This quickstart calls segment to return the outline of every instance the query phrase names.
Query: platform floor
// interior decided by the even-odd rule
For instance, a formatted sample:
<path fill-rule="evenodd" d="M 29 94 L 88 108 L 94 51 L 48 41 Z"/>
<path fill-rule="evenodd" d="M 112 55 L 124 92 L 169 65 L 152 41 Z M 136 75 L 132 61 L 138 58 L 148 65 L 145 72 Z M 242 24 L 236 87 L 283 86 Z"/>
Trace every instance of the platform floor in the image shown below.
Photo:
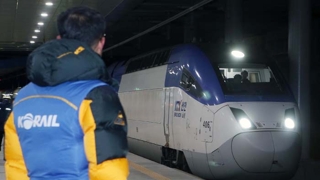
<path fill-rule="evenodd" d="M 185 172 L 175 169 L 170 168 L 141 157 L 131 153 L 129 153 L 127 157 L 128 157 L 130 168 L 130 174 L 128 180 L 201 180 L 201 179 Z M 4 164 L 3 157 L 3 153 L 4 152 L 0 151 L 0 180 L 5 180 Z"/>
<path fill-rule="evenodd" d="M 130 168 L 130 174 L 128 180 L 202 180 L 200 178 L 179 170 L 167 167 L 136 155 L 129 152 L 128 157 Z M 309 161 L 307 162 L 303 162 L 301 163 L 297 172 L 295 176 L 292 180 L 320 180 L 320 162 L 315 162 Z M 0 155 L 0 180 L 5 180 L 4 164 L 3 157 L 3 153 L 1 150 Z"/>
<path fill-rule="evenodd" d="M 128 158 L 130 166 L 130 174 L 128 180 L 201 180 L 201 179 L 195 176 L 185 172 L 176 169 L 170 168 L 141 157 L 131 153 L 128 153 Z"/>

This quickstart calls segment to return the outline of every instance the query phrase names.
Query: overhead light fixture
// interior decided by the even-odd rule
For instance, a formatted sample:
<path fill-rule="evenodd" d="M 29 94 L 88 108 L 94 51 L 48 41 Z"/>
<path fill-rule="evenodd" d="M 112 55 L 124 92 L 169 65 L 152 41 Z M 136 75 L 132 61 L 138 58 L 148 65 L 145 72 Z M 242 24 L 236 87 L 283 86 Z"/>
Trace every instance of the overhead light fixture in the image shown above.
<path fill-rule="evenodd" d="M 43 26 L 45 24 L 42 22 L 38 22 L 38 25 Z"/>
<path fill-rule="evenodd" d="M 46 13 L 41 13 L 42 18 L 43 17 L 47 17 L 49 15 Z"/>
<path fill-rule="evenodd" d="M 36 28 L 35 32 L 38 33 L 41 31 L 37 29 Z"/>
<path fill-rule="evenodd" d="M 37 39 L 37 36 L 32 36 L 33 39 Z"/>
<path fill-rule="evenodd" d="M 47 2 L 46 5 L 48 6 L 52 6 L 54 4 L 51 2 Z"/>
<path fill-rule="evenodd" d="M 34 44 L 36 42 L 34 41 L 30 41 L 31 44 Z"/>
<path fill-rule="evenodd" d="M 237 58 L 243 58 L 245 56 L 243 52 L 236 50 L 235 50 L 231 52 L 231 55 Z"/>

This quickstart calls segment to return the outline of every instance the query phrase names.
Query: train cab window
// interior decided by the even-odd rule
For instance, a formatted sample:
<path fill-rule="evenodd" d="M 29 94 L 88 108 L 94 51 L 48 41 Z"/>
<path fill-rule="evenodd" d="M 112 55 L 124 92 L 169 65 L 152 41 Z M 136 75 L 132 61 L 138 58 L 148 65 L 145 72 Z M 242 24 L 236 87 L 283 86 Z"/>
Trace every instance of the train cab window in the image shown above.
<path fill-rule="evenodd" d="M 196 97 L 201 98 L 203 95 L 203 91 L 199 84 L 186 69 L 183 69 L 181 78 L 180 82 L 180 86 L 184 89 L 185 89 L 185 91 L 189 92 Z"/>
<path fill-rule="evenodd" d="M 221 81 L 225 94 L 243 94 L 252 95 L 257 94 L 261 95 L 266 94 L 264 95 L 281 94 L 286 93 L 284 89 L 285 89 L 281 77 L 277 74 L 275 74 L 272 68 L 266 64 L 241 63 L 237 64 L 231 63 L 227 63 L 223 64 L 218 64 L 219 71 L 220 75 L 217 75 L 223 79 Z M 237 80 L 240 78 L 242 80 Z"/>

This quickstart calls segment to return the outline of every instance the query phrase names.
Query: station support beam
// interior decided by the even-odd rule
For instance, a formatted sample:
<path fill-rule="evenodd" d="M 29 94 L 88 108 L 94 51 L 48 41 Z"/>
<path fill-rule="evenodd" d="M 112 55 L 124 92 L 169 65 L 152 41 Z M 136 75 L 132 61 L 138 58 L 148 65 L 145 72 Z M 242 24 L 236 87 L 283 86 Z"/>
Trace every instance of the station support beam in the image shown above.
<path fill-rule="evenodd" d="M 242 7 L 243 1 L 241 0 L 227 0 L 226 3 L 225 23 L 225 42 L 228 43 L 236 43 L 242 41 L 243 35 L 243 5 Z"/>
<path fill-rule="evenodd" d="M 197 26 L 195 18 L 195 16 L 194 12 L 191 12 L 190 14 L 185 17 L 184 26 L 184 43 L 189 43 L 198 41 L 197 40 Z"/>
<path fill-rule="evenodd" d="M 309 78 L 310 70 L 310 37 L 311 15 L 311 11 L 310 0 L 289 0 L 289 25 L 288 48 L 288 53 L 290 61 L 290 85 L 299 107 L 300 111 L 300 125 L 302 133 L 302 160 L 306 160 L 310 158 L 310 91 L 310 76 Z"/>

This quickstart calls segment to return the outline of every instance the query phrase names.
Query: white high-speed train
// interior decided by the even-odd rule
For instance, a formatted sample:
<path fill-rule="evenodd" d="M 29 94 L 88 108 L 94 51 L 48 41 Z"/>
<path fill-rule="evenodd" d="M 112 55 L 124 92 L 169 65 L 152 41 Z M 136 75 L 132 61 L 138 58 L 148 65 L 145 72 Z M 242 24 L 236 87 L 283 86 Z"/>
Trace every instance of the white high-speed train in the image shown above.
<path fill-rule="evenodd" d="M 261 50 L 256 47 L 244 47 L 240 50 L 225 44 L 216 46 L 208 45 L 184 44 L 151 52 L 131 59 L 125 62 L 118 62 L 107 68 L 113 77 L 119 80 L 120 84 L 118 92 L 128 120 L 128 134 L 130 151 L 151 160 L 173 167 L 185 170 L 205 179 L 252 179 L 256 180 L 267 179 L 277 179 L 281 180 L 290 179 L 295 173 L 299 163 L 301 151 L 301 142 L 299 120 L 299 112 L 293 96 L 289 88 L 274 62 Z M 245 83 L 237 80 L 235 75 L 239 76 L 243 71 L 247 71 L 249 83 Z"/>

